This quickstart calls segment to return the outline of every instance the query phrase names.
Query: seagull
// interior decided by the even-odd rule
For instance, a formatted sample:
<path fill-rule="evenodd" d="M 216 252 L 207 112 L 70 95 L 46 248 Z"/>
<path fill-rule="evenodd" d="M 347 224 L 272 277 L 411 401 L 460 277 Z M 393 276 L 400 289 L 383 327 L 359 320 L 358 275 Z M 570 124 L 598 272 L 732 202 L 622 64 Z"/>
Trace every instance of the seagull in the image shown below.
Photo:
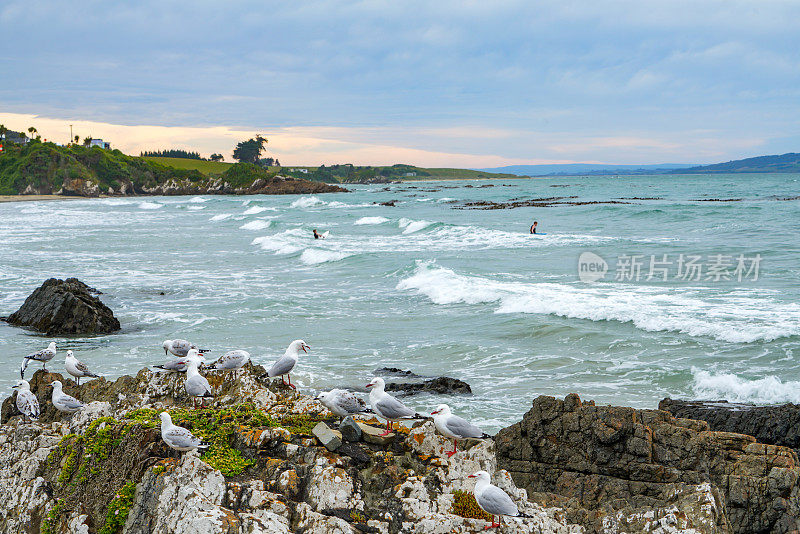
<path fill-rule="evenodd" d="M 186 392 L 193 400 L 193 407 L 196 407 L 196 398 L 201 398 L 201 407 L 203 406 L 204 398 L 209 397 L 213 397 L 211 387 L 207 379 L 200 374 L 198 370 L 198 364 L 195 358 L 190 358 L 187 365 L 185 387 Z M 197 352 L 196 349 L 191 349 L 189 356 Z"/>
<path fill-rule="evenodd" d="M 334 414 L 342 418 L 352 415 L 368 413 L 374 413 L 366 404 L 362 399 L 351 392 L 339 389 L 335 389 L 328 392 L 322 392 L 315 398 Z"/>
<path fill-rule="evenodd" d="M 196 349 L 199 353 L 210 352 L 206 349 L 200 349 L 194 344 L 182 339 L 177 339 L 173 340 L 165 340 L 162 345 L 165 351 L 165 355 L 171 353 L 179 357 L 186 357 L 190 349 Z"/>
<path fill-rule="evenodd" d="M 178 372 L 186 372 L 189 360 L 193 359 L 198 363 L 198 368 L 204 365 L 206 363 L 199 353 L 192 353 L 192 356 L 179 357 L 172 360 L 163 365 L 155 365 L 154 367 L 167 371 Z"/>
<path fill-rule="evenodd" d="M 529 516 L 519 512 L 517 506 L 508 494 L 497 486 L 491 484 L 491 479 L 488 472 L 482 470 L 468 476 L 468 478 L 477 478 L 474 490 L 474 495 L 477 503 L 481 509 L 492 516 L 492 524 L 484 528 L 484 530 L 501 526 L 501 521 L 503 516 L 528 518 Z M 494 522 L 494 515 L 498 515 L 498 523 Z"/>
<path fill-rule="evenodd" d="M 392 431 L 391 422 L 398 421 L 402 419 L 417 419 L 426 417 L 417 413 L 389 394 L 385 392 L 385 383 L 382 378 L 376 377 L 365 387 L 372 388 L 369 397 L 371 407 L 377 415 L 387 420 L 387 429 L 381 436 L 386 436 Z"/>
<path fill-rule="evenodd" d="M 28 381 L 22 379 L 17 381 L 17 382 L 12 388 L 17 389 L 16 405 L 19 411 L 29 420 L 38 419 L 40 415 L 40 405 L 35 395 L 30 390 L 30 385 Z"/>
<path fill-rule="evenodd" d="M 74 413 L 85 407 L 82 402 L 71 396 L 62 392 L 62 383 L 57 380 L 50 384 L 53 389 L 51 400 L 56 409 L 65 413 Z"/>
<path fill-rule="evenodd" d="M 444 404 L 439 404 L 434 412 L 430 412 L 434 417 L 434 423 L 437 430 L 446 437 L 453 439 L 454 448 L 452 452 L 447 452 L 448 457 L 452 457 L 457 451 L 457 439 L 464 439 L 468 438 L 479 439 L 485 439 L 491 437 L 479 428 L 460 417 L 453 415 L 448 405 Z"/>
<path fill-rule="evenodd" d="M 269 370 L 266 375 L 270 378 L 280 376 L 283 384 L 288 386 L 296 390 L 296 386 L 292 385 L 289 373 L 292 371 L 298 360 L 301 350 L 307 353 L 310 348 L 303 340 L 294 340 L 287 348 L 283 356 L 278 359 Z M 283 378 L 285 374 L 288 379 L 288 385 Z"/>
<path fill-rule="evenodd" d="M 160 412 L 161 426 L 161 436 L 165 443 L 172 449 L 183 452 L 190 451 L 198 448 L 203 449 L 209 446 L 196 437 L 187 429 L 173 424 L 171 417 L 167 412 Z"/>
<path fill-rule="evenodd" d="M 76 377 L 77 385 L 80 385 L 80 377 L 97 377 L 99 376 L 90 371 L 86 365 L 75 358 L 72 350 L 68 350 L 66 354 L 65 363 L 65 367 L 68 373 L 74 377 Z"/>
<path fill-rule="evenodd" d="M 227 352 L 210 366 L 209 369 L 214 370 L 233 370 L 238 369 L 246 365 L 249 360 L 250 362 L 250 353 L 244 350 L 233 350 Z"/>
<path fill-rule="evenodd" d="M 43 365 L 43 370 L 47 371 L 46 367 L 46 363 L 54 358 L 56 354 L 56 342 L 50 342 L 47 348 L 29 355 L 24 358 L 20 371 L 21 375 L 21 379 L 24 379 L 24 373 L 28 365 L 31 360 L 41 361 Z"/>

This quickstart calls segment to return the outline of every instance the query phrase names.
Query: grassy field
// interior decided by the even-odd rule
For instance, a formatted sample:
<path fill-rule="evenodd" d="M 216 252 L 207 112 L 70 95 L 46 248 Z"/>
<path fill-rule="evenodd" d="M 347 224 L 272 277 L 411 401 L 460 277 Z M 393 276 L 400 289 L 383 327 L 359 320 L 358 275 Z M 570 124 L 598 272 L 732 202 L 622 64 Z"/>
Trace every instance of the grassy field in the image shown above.
<path fill-rule="evenodd" d="M 194 159 L 180 158 L 150 157 L 145 157 L 144 159 L 170 167 L 179 169 L 192 170 L 196 170 L 206 175 L 213 174 L 220 174 L 226 171 L 233 163 L 207 161 Z"/>

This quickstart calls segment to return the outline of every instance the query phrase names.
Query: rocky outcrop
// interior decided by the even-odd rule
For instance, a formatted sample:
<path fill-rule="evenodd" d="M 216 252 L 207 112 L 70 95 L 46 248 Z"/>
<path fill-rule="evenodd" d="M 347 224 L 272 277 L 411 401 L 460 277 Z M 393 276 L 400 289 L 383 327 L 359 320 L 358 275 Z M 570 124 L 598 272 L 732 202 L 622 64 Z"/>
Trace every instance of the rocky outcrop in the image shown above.
<path fill-rule="evenodd" d="M 800 468 L 797 455 L 789 448 L 759 443 L 753 437 L 741 434 L 711 431 L 705 421 L 676 418 L 667 412 L 595 405 L 572 394 L 561 400 L 544 396 L 537 398 L 521 422 L 500 431 L 496 437 L 499 467 L 508 470 L 517 485 L 526 489 L 536 502 L 564 507 L 570 520 L 583 524 L 589 532 L 664 532 L 660 527 L 670 526 L 705 533 L 729 532 L 742 533 L 786 533 L 800 530 Z"/>
<path fill-rule="evenodd" d="M 376 374 L 382 376 L 392 376 L 401 377 L 412 380 L 412 382 L 392 382 L 386 384 L 386 390 L 400 393 L 400 395 L 412 395 L 420 393 L 449 394 L 453 394 L 472 395 L 472 390 L 468 383 L 458 379 L 446 376 L 438 377 L 425 377 L 408 370 L 405 370 L 393 367 L 385 367 L 374 370 Z"/>
<path fill-rule="evenodd" d="M 711 430 L 746 434 L 754 437 L 761 443 L 790 447 L 800 454 L 800 405 L 788 404 L 773 406 L 761 406 L 723 401 L 712 402 L 706 401 L 691 401 L 675 400 L 667 398 L 659 402 L 659 409 L 670 412 L 676 417 L 688 418 L 706 421 Z"/>
<path fill-rule="evenodd" d="M 47 280 L 29 296 L 21 307 L 5 319 L 9 324 L 33 329 L 51 336 L 60 335 L 89 335 L 110 333 L 120 329 L 120 323 L 114 316 L 113 312 L 94 295 L 90 287 L 73 277 L 63 280 L 52 278 Z"/>
<path fill-rule="evenodd" d="M 336 419 L 310 397 L 259 380 L 265 369 L 249 364 L 241 370 L 206 374 L 216 394 L 208 409 L 191 410 L 183 389 L 183 375 L 145 371 L 110 382 L 100 378 L 76 388 L 72 380 L 38 370 L 30 383 L 44 408 L 41 420 L 27 425 L 14 415 L 0 427 L 0 494 L 7 496 L 0 510 L 0 532 L 40 533 L 105 532 L 172 534 L 207 533 L 345 533 L 467 533 L 481 529 L 488 522 L 470 517 L 476 504 L 464 502 L 473 485 L 465 476 L 482 468 L 494 474 L 495 483 L 504 488 L 530 518 L 507 526 L 505 532 L 549 534 L 577 534 L 582 528 L 567 523 L 563 512 L 530 503 L 508 474 L 497 470 L 493 441 L 462 443 L 459 452 L 449 460 L 444 453 L 452 444 L 435 433 L 431 422 L 400 433 L 383 445 L 358 441 L 345 443 L 331 453 L 312 434 L 315 425 Z M 206 452 L 178 454 L 165 447 L 156 424 L 158 411 L 169 409 L 176 423 L 190 428 L 212 445 Z M 57 378 L 64 382 L 66 391 L 87 403 L 87 407 L 70 418 L 45 407 L 49 383 Z M 454 509 L 470 511 L 456 516 Z"/>

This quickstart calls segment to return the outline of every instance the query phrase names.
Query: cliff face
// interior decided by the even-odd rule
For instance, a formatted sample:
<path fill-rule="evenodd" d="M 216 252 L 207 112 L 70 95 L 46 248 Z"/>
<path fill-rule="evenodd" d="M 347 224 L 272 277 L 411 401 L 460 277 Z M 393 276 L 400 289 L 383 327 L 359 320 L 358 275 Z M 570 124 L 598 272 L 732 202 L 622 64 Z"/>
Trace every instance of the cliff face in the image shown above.
<path fill-rule="evenodd" d="M 478 516 L 475 503 L 467 498 L 474 484 L 464 477 L 482 468 L 494 474 L 495 483 L 507 490 L 531 518 L 506 527 L 508 533 L 576 533 L 582 529 L 566 523 L 563 512 L 545 509 L 527 501 L 525 491 L 516 488 L 508 474 L 497 472 L 493 441 L 473 443 L 448 460 L 444 452 L 451 444 L 434 432 L 431 421 L 396 437 L 387 444 L 347 443 L 331 453 L 312 436 L 311 429 L 320 421 L 331 421 L 331 415 L 309 397 L 259 381 L 262 367 L 249 365 L 240 371 L 207 374 L 216 395 L 210 408 L 187 410 L 182 375 L 154 373 L 148 370 L 110 382 L 98 378 L 79 387 L 55 373 L 35 372 L 30 384 L 43 407 L 41 421 L 25 425 L 14 413 L 13 396 L 3 402 L 0 432 L 0 494 L 8 497 L 0 509 L 0 532 L 51 533 L 255 533 L 425 533 L 474 532 L 489 523 L 461 516 Z M 206 452 L 178 454 L 164 446 L 157 424 L 157 413 L 169 409 L 176 423 L 188 427 L 212 444 Z M 83 400 L 89 406 L 70 418 L 60 415 L 47 400 L 49 383 L 57 378 L 65 384 L 65 392 Z"/>
<path fill-rule="evenodd" d="M 576 394 L 562 401 L 549 397 L 538 397 L 522 421 L 503 430 L 496 436 L 498 465 L 510 472 L 515 482 L 539 502 L 556 504 L 567 509 L 569 520 L 581 523 L 590 532 L 605 532 L 610 529 L 627 532 L 648 532 L 659 522 L 698 532 L 785 533 L 800 530 L 800 468 L 797 455 L 789 448 L 758 443 L 755 438 L 742 434 L 710 431 L 707 422 L 676 418 L 664 411 L 613 407 L 582 403 Z"/>

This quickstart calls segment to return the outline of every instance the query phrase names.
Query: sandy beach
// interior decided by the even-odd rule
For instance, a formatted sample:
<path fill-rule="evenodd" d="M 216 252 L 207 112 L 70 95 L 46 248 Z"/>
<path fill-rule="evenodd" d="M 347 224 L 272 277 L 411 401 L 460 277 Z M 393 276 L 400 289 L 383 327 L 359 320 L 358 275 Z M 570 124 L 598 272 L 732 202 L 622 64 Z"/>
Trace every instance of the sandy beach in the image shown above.
<path fill-rule="evenodd" d="M 31 201 L 54 200 L 71 200 L 84 199 L 88 197 L 67 196 L 59 195 L 0 195 L 0 202 L 14 202 Z"/>

